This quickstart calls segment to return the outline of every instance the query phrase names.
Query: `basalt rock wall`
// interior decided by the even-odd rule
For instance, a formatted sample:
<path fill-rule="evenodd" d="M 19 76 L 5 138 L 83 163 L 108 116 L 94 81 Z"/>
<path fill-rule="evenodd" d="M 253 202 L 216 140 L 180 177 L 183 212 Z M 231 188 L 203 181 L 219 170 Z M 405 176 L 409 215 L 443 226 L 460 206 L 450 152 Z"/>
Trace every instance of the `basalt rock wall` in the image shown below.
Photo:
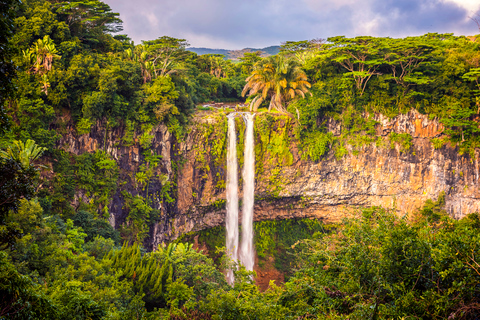
<path fill-rule="evenodd" d="M 284 219 L 312 217 L 322 219 L 326 222 L 338 222 L 354 208 L 361 206 L 382 206 L 388 208 L 395 208 L 400 215 L 419 209 L 427 199 L 436 199 L 442 191 L 446 194 L 446 209 L 454 218 L 459 218 L 469 213 L 480 211 L 479 173 L 478 158 L 473 159 L 468 155 L 460 155 L 455 147 L 447 144 L 438 149 L 434 148 L 431 139 L 442 136 L 443 126 L 436 120 L 412 110 L 408 113 L 390 119 L 381 115 L 374 116 L 377 121 L 376 132 L 386 142 L 382 145 L 372 144 L 364 146 L 359 153 L 350 152 L 339 160 L 331 151 L 323 160 L 316 162 L 302 160 L 294 141 L 290 147 L 294 160 L 292 165 L 281 167 L 273 183 L 282 185 L 282 189 L 273 196 L 271 190 L 271 182 L 272 169 L 267 166 L 262 174 L 256 177 L 256 200 L 254 212 L 254 220 Z M 178 188 L 177 214 L 169 229 L 163 225 L 160 229 L 172 231 L 166 233 L 154 232 L 154 242 L 158 243 L 175 235 L 224 224 L 225 210 L 214 205 L 225 198 L 225 192 L 216 190 L 214 180 L 215 172 L 204 172 L 198 169 L 194 153 L 196 141 L 195 131 L 180 146 L 186 160 L 179 173 Z M 391 148 L 388 137 L 391 132 L 400 133 L 409 133 L 412 137 L 412 146 L 408 152 L 403 152 L 398 144 Z M 330 119 L 327 123 L 328 130 L 335 135 L 340 135 L 342 129 L 340 123 Z"/>
<path fill-rule="evenodd" d="M 446 209 L 455 219 L 470 213 L 480 211 L 480 203 L 478 154 L 473 159 L 468 155 L 460 155 L 455 147 L 447 144 L 438 149 L 434 148 L 431 139 L 442 135 L 443 127 L 438 121 L 413 110 L 408 113 L 390 119 L 377 114 L 376 134 L 386 143 L 373 143 L 365 145 L 357 152 L 351 152 L 339 159 L 331 152 L 324 156 L 321 161 L 315 162 L 302 159 L 292 132 L 288 132 L 291 141 L 290 150 L 293 160 L 288 165 L 274 166 L 264 163 L 262 172 L 256 176 L 256 199 L 254 213 L 254 220 L 284 219 L 314 217 L 329 222 L 339 222 L 353 208 L 360 206 L 382 206 L 396 209 L 400 215 L 416 210 L 428 199 L 436 199 L 441 192 L 445 192 Z M 225 177 L 225 164 L 215 166 L 213 158 L 198 159 L 198 145 L 205 143 L 200 129 L 202 124 L 217 121 L 207 117 L 197 117 L 183 142 L 177 143 L 165 126 L 160 125 L 155 128 L 152 148 L 163 157 L 157 171 L 176 181 L 176 202 L 168 205 L 153 201 L 153 205 L 161 209 L 160 221 L 151 226 L 148 242 L 150 248 L 188 232 L 201 230 L 223 224 L 225 213 L 225 189 L 217 182 Z M 135 172 L 142 160 L 141 148 L 137 144 L 122 146 L 119 139 L 123 134 L 120 129 L 112 130 L 105 135 L 105 130 L 99 122 L 89 135 L 77 136 L 73 134 L 63 136 L 61 146 L 68 151 L 77 154 L 103 148 L 117 160 L 122 171 L 120 178 L 127 182 L 122 188 L 134 189 L 131 172 Z M 126 213 L 122 206 L 121 187 L 110 203 L 111 223 L 117 227 L 125 220 Z M 392 132 L 410 134 L 412 138 L 411 150 L 405 151 L 398 145 L 388 143 L 388 137 Z M 342 129 L 339 122 L 330 119 L 326 122 L 328 131 L 340 136 Z M 162 188 L 153 182 L 151 190 Z M 75 199 L 83 199 L 80 192 Z"/>
<path fill-rule="evenodd" d="M 60 141 L 58 147 L 72 154 L 79 155 L 87 152 L 91 153 L 102 150 L 109 154 L 118 164 L 120 171 L 117 191 L 111 200 L 109 206 L 109 223 L 117 229 L 126 219 L 128 212 L 124 205 L 124 199 L 121 191 L 127 191 L 133 195 L 147 196 L 146 191 L 135 184 L 135 175 L 139 170 L 140 165 L 145 161 L 139 141 L 140 133 L 134 134 L 133 141 L 126 145 L 122 139 L 125 135 L 124 127 L 108 128 L 105 123 L 99 121 L 92 128 L 89 134 L 79 135 L 75 134 L 75 129 L 69 128 Z M 175 144 L 175 140 L 165 125 L 158 125 L 152 129 L 153 138 L 150 147 L 157 155 L 161 155 L 160 165 L 155 170 L 155 176 L 166 176 L 172 180 L 175 176 L 172 168 L 173 158 L 175 154 L 171 147 Z M 175 210 L 175 205 L 163 203 L 156 197 L 151 195 L 157 194 L 163 185 L 157 179 L 153 179 L 149 187 L 149 198 L 152 206 L 160 211 L 163 218 L 169 218 Z M 77 208 L 81 201 L 87 203 L 91 200 L 81 189 L 77 189 L 72 205 Z M 102 177 L 95 177 L 101 180 Z"/>

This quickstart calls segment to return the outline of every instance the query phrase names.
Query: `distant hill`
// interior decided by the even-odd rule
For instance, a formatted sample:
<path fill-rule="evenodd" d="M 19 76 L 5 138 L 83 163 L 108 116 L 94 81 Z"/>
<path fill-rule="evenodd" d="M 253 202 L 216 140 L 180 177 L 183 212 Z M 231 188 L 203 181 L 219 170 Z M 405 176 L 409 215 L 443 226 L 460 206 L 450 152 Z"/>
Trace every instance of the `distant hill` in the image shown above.
<path fill-rule="evenodd" d="M 198 55 L 213 54 L 219 54 L 226 55 L 226 57 L 231 50 L 221 49 L 216 49 L 206 48 L 200 47 L 202 48 L 192 47 L 187 47 L 186 50 L 194 52 L 198 54 Z"/>
<path fill-rule="evenodd" d="M 269 55 L 274 55 L 278 54 L 280 50 L 280 46 L 271 46 L 261 49 L 247 48 L 243 50 L 250 50 L 251 52 L 260 51 L 264 52 Z"/>
<path fill-rule="evenodd" d="M 280 46 L 271 46 L 264 48 L 260 49 L 252 48 L 247 48 L 240 50 L 215 49 L 207 48 L 203 48 L 191 47 L 186 49 L 186 50 L 194 52 L 199 55 L 212 54 L 220 54 L 224 55 L 227 59 L 234 60 L 238 60 L 242 57 L 245 52 L 253 52 L 260 51 L 262 57 L 264 57 L 277 54 L 280 50 Z"/>

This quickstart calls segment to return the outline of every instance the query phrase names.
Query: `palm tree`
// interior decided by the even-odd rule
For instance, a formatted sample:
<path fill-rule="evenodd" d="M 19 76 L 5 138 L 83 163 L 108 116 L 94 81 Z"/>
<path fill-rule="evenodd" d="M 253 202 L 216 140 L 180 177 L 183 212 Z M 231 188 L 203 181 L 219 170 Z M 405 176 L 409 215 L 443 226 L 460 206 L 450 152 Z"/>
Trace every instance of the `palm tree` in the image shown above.
<path fill-rule="evenodd" d="M 150 58 L 147 51 L 148 46 L 144 45 L 138 45 L 133 50 L 130 48 L 126 49 L 124 52 L 125 57 L 128 59 L 139 63 L 141 67 L 141 71 L 143 79 L 144 84 L 152 80 L 154 72 L 154 64 L 148 59 Z"/>
<path fill-rule="evenodd" d="M 57 50 L 54 43 L 50 37 L 47 35 L 42 39 L 38 39 L 35 45 L 35 49 L 36 60 L 34 66 L 34 73 L 46 74 L 49 70 L 50 71 L 52 67 L 52 63 L 54 58 L 61 58 L 61 56 L 57 54 Z"/>
<path fill-rule="evenodd" d="M 287 113 L 286 108 L 289 102 L 299 95 L 304 97 L 308 90 L 311 86 L 304 71 L 300 67 L 297 61 L 291 58 L 286 58 L 280 55 L 275 55 L 262 60 L 256 64 L 252 73 L 246 80 L 247 82 L 242 92 L 242 96 L 248 95 L 254 97 L 250 104 L 250 110 L 256 111 L 263 101 L 270 99 L 269 112 L 272 107 L 281 112 Z"/>
<path fill-rule="evenodd" d="M 25 144 L 22 141 L 14 140 L 13 145 L 8 147 L 7 150 L 0 150 L 0 158 L 11 159 L 20 163 L 26 168 L 30 167 L 31 163 L 39 158 L 46 149 L 37 145 L 34 140 L 28 139 Z"/>
<path fill-rule="evenodd" d="M 29 66 L 28 73 L 32 72 L 40 76 L 40 82 L 42 85 L 42 90 L 47 96 L 48 92 L 48 88 L 50 85 L 47 74 L 52 69 L 53 59 L 58 59 L 62 57 L 57 54 L 57 50 L 53 41 L 47 34 L 43 39 L 38 39 L 34 47 L 29 49 L 23 50 L 23 58 L 25 63 Z"/>
<path fill-rule="evenodd" d="M 43 74 L 41 77 L 41 78 L 40 82 L 42 86 L 42 90 L 41 91 L 48 95 L 48 88 L 51 87 L 50 82 L 49 82 L 47 74 Z"/>

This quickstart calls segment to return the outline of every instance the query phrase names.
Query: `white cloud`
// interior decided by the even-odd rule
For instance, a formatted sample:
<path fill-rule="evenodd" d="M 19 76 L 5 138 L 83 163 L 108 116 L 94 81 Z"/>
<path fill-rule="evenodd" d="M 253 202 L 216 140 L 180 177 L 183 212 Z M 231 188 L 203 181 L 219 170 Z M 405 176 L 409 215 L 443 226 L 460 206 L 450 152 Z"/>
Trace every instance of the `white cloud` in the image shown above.
<path fill-rule="evenodd" d="M 137 44 L 142 40 L 152 40 L 164 35 L 185 39 L 193 46 L 233 49 L 248 47 L 262 47 L 279 44 L 284 41 L 293 40 L 303 40 L 343 35 L 350 37 L 362 35 L 400 37 L 423 34 L 429 32 L 452 32 L 458 35 L 479 32 L 474 23 L 468 19 L 480 6 L 479 0 L 302 0 L 295 2 L 288 0 L 158 0 L 102 0 L 109 4 L 114 12 L 119 12 L 124 24 L 124 30 Z"/>
<path fill-rule="evenodd" d="M 446 0 L 446 2 L 451 2 L 455 3 L 461 7 L 467 10 L 469 15 L 473 15 L 477 13 L 480 9 L 480 4 L 479 0 Z"/>

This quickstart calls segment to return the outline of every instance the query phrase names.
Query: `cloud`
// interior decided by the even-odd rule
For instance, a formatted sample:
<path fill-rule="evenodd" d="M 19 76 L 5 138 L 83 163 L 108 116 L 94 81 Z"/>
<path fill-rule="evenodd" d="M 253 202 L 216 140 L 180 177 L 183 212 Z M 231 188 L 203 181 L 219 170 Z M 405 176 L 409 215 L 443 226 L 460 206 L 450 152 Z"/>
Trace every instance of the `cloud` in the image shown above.
<path fill-rule="evenodd" d="M 342 35 L 349 37 L 361 35 L 403 37 L 431 32 L 463 34 L 478 34 L 477 26 L 468 18 L 479 12 L 480 6 L 477 0 L 301 0 L 295 2 L 284 0 L 245 0 L 241 1 L 225 0 L 138 0 L 134 2 L 129 0 L 104 0 L 115 12 L 119 12 L 124 24 L 124 30 L 137 44 L 142 40 L 150 40 L 165 35 L 186 39 L 193 46 L 233 49 L 240 49 L 246 47 L 264 47 L 270 45 L 277 45 L 286 40 L 301 40 Z"/>
<path fill-rule="evenodd" d="M 455 3 L 460 6 L 464 8 L 468 11 L 469 14 L 474 15 L 480 10 L 480 2 L 477 0 L 446 0 L 447 2 L 451 2 Z"/>

